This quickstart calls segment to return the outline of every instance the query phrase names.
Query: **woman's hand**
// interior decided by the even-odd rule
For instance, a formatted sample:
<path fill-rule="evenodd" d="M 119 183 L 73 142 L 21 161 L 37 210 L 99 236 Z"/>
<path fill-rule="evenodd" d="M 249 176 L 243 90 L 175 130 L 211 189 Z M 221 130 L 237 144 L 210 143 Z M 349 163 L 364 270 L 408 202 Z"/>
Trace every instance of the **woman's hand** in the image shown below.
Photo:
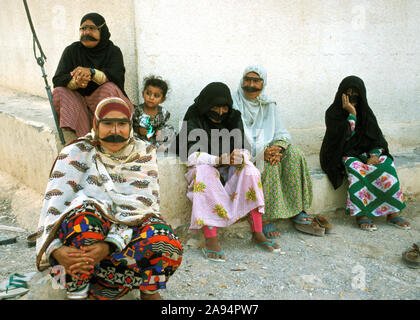
<path fill-rule="evenodd" d="M 94 261 L 92 258 L 85 256 L 83 250 L 67 246 L 63 246 L 53 251 L 52 255 L 57 261 L 61 265 L 65 268 L 67 274 L 79 280 L 80 278 L 77 274 L 89 274 L 92 269 L 94 265 Z"/>
<path fill-rule="evenodd" d="M 375 155 L 371 156 L 367 161 L 367 164 L 370 165 L 375 165 L 379 164 L 379 157 Z"/>
<path fill-rule="evenodd" d="M 280 162 L 282 154 L 282 148 L 274 145 L 267 148 L 264 153 L 264 157 L 265 161 L 268 161 L 272 166 L 276 165 Z"/>
<path fill-rule="evenodd" d="M 69 74 L 72 76 L 79 88 L 85 88 L 91 80 L 91 73 L 89 68 L 81 67 L 80 66 L 76 68 Z"/>
<path fill-rule="evenodd" d="M 90 75 L 86 77 L 79 77 L 77 80 L 74 76 L 73 78 L 74 78 L 76 83 L 79 88 L 83 88 L 87 87 L 88 84 L 90 80 L 91 80 Z"/>
<path fill-rule="evenodd" d="M 100 241 L 88 246 L 84 246 L 81 248 L 84 252 L 84 256 L 94 260 L 94 265 L 96 265 L 106 257 L 110 254 L 110 245 L 104 241 Z"/>
<path fill-rule="evenodd" d="M 236 149 L 234 150 L 233 150 L 230 156 L 230 165 L 235 166 L 239 166 L 243 164 L 244 162 L 244 156 L 242 155 L 240 150 Z"/>
<path fill-rule="evenodd" d="M 226 153 L 222 154 L 222 155 L 218 157 L 216 165 L 229 165 L 230 163 L 230 158 L 228 154 Z"/>
<path fill-rule="evenodd" d="M 354 106 L 349 102 L 349 97 L 345 94 L 343 92 L 342 97 L 342 101 L 343 109 L 352 114 L 356 116 L 356 110 Z"/>

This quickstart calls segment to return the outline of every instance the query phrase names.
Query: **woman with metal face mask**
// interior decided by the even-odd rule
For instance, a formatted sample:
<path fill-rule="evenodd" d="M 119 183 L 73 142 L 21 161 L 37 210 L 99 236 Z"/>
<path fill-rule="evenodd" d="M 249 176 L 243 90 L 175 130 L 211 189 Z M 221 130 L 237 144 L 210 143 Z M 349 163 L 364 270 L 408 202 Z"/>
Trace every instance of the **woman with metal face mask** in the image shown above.
<path fill-rule="evenodd" d="M 53 103 L 60 120 L 60 126 L 63 130 L 65 142 L 68 143 L 77 138 L 86 135 L 92 129 L 92 116 L 98 103 L 106 97 L 121 97 L 132 109 L 133 106 L 124 90 L 125 76 L 125 70 L 122 52 L 110 39 L 111 35 L 104 17 L 96 13 L 89 13 L 82 17 L 79 28 L 79 40 L 73 43 L 65 48 L 61 57 L 55 74 L 52 80 L 54 85 L 53 96 Z"/>
<path fill-rule="evenodd" d="M 395 167 L 393 163 L 393 159 L 389 152 L 388 145 L 377 122 L 376 118 L 367 101 L 366 90 L 364 83 L 361 79 L 355 76 L 348 76 L 340 84 L 333 103 L 327 110 L 325 115 L 326 131 L 320 153 L 321 168 L 326 172 L 331 183 L 336 190 L 341 185 L 346 175 L 349 183 L 347 190 L 347 214 L 356 217 L 356 221 L 361 230 L 368 231 L 377 230 L 372 218 L 386 215 L 388 223 L 398 228 L 405 229 L 410 229 L 410 224 L 399 216 L 399 212 L 406 206 Z"/>
<path fill-rule="evenodd" d="M 185 176 L 188 182 L 187 196 L 192 202 L 192 212 L 190 228 L 194 230 L 203 229 L 206 242 L 202 251 L 205 258 L 217 262 L 224 262 L 226 257 L 219 245 L 217 234 L 217 228 L 230 226 L 243 217 L 247 217 L 253 233 L 252 241 L 269 252 L 278 252 L 280 248 L 278 244 L 267 240 L 262 231 L 262 215 L 264 211 L 264 198 L 260 174 L 257 168 L 249 161 L 250 153 L 246 148 L 240 112 L 232 109 L 232 100 L 229 88 L 225 84 L 218 82 L 212 82 L 202 90 L 192 106 L 188 109 L 184 119 L 184 125 L 178 137 L 178 144 L 187 143 L 187 155 L 180 154 L 181 158 L 188 156 L 188 171 Z M 187 141 L 182 141 L 182 137 L 187 137 Z M 182 134 L 186 129 L 186 135 Z"/>
<path fill-rule="evenodd" d="M 62 278 L 60 283 L 66 287 L 68 299 L 119 299 L 133 289 L 140 289 L 142 299 L 161 299 L 159 289 L 165 289 L 167 281 L 179 266 L 182 260 L 182 246 L 176 234 L 160 215 L 159 197 L 158 168 L 155 149 L 143 141 L 133 139 L 132 121 L 133 111 L 125 101 L 114 96 L 101 101 L 96 108 L 92 132 L 65 147 L 58 156 L 54 164 L 46 191 L 37 234 L 37 266 L 40 271 L 52 266 L 52 274 L 61 269 Z"/>
<path fill-rule="evenodd" d="M 252 160 L 261 172 L 265 201 L 265 214 L 263 218 L 263 232 L 269 238 L 277 238 L 281 236 L 272 222 L 287 219 L 291 219 L 295 228 L 299 231 L 318 236 L 323 236 L 325 232 L 306 212 L 312 204 L 312 183 L 305 156 L 298 146 L 293 143 L 291 135 L 283 123 L 279 107 L 275 101 L 265 94 L 265 90 L 267 83 L 267 72 L 262 66 L 252 65 L 245 68 L 237 90 L 233 95 L 234 109 L 241 111 L 246 138 L 252 146 Z"/>

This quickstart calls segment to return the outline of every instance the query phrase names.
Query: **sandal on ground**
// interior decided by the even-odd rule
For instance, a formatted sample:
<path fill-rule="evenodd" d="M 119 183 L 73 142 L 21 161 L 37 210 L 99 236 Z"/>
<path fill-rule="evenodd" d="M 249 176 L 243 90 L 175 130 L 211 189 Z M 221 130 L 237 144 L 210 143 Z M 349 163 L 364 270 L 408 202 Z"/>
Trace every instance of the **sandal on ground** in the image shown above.
<path fill-rule="evenodd" d="M 304 224 L 294 223 L 294 226 L 297 230 L 302 232 L 305 233 L 317 236 L 324 236 L 325 234 L 325 228 L 320 227 L 315 221 L 311 221 L 313 222 L 309 222 L 309 224 Z"/>
<path fill-rule="evenodd" d="M 17 242 L 17 237 L 15 236 L 11 236 L 13 237 L 0 237 L 0 245 L 7 245 L 12 244 Z"/>
<path fill-rule="evenodd" d="M 333 228 L 332 224 L 327 221 L 327 219 L 321 216 L 317 216 L 312 219 L 320 226 L 320 227 L 325 229 L 325 234 L 329 234 L 332 233 L 332 228 Z"/>
<path fill-rule="evenodd" d="M 88 298 L 89 288 L 90 288 L 89 283 L 82 288 L 76 291 L 67 291 L 67 299 L 72 300 L 83 300 Z"/>
<path fill-rule="evenodd" d="M 404 230 L 409 230 L 412 228 L 409 226 L 401 226 L 396 223 L 403 223 L 407 222 L 406 220 L 399 216 L 392 218 L 388 220 L 387 219 L 387 224 L 392 225 L 397 228 Z"/>
<path fill-rule="evenodd" d="M 267 223 L 266 225 L 262 227 L 262 231 L 266 238 L 269 239 L 277 239 L 280 237 L 278 236 L 269 236 L 269 233 L 278 232 L 275 228 L 273 224 L 271 223 Z"/>
<path fill-rule="evenodd" d="M 297 215 L 291 218 L 292 221 L 296 224 L 304 225 L 308 225 L 312 223 L 312 219 L 303 211 Z M 305 219 L 311 219 L 309 220 L 303 220 Z"/>
<path fill-rule="evenodd" d="M 372 225 L 374 225 L 374 224 L 372 219 L 359 219 L 361 220 L 356 220 L 356 221 L 359 226 L 361 230 L 366 231 L 376 231 L 377 229 L 377 227 Z M 369 226 L 367 227 L 362 227 L 362 224 L 369 224 Z"/>
<path fill-rule="evenodd" d="M 420 250 L 418 245 L 414 243 L 412 247 L 413 248 L 406 251 L 402 254 L 402 258 L 405 264 L 410 268 L 420 268 Z"/>
<path fill-rule="evenodd" d="M 279 248 L 274 248 L 275 242 L 273 241 L 258 242 L 254 240 L 253 240 L 257 245 L 266 251 L 271 252 L 279 252 L 282 250 Z M 266 246 L 268 246 L 272 247 L 273 250 L 269 250 Z"/>
<path fill-rule="evenodd" d="M 223 256 L 224 252 L 223 250 L 219 251 L 220 252 L 209 250 L 203 247 L 202 250 L 202 252 L 205 258 L 208 260 L 215 262 L 224 262 L 227 260 L 220 258 Z M 208 257 L 208 253 L 210 253 L 217 254 L 219 258 L 217 259 Z"/>
<path fill-rule="evenodd" d="M 29 290 L 27 282 L 27 278 L 26 276 L 15 273 L 10 276 L 8 281 L 4 283 L 4 290 L 0 291 L 0 300 L 3 299 L 8 299 L 20 296 L 26 294 Z"/>

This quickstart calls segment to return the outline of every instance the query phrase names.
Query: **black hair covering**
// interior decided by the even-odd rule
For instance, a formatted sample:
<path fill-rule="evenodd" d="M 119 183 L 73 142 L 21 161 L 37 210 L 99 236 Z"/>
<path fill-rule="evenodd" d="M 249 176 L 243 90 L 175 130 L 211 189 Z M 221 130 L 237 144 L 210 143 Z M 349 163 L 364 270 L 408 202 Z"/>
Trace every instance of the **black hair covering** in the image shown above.
<path fill-rule="evenodd" d="M 224 83 L 218 82 L 212 82 L 206 86 L 194 100 L 194 104 L 189 107 L 184 117 L 184 122 L 179 134 L 176 138 L 176 153 L 180 156 L 183 161 L 186 161 L 189 154 L 198 151 L 196 147 L 200 146 L 201 150 L 213 155 L 220 156 L 221 154 L 229 152 L 229 154 L 235 149 L 249 148 L 244 139 L 244 130 L 240 112 L 232 107 L 233 103 L 230 90 Z M 216 141 L 211 138 L 211 129 L 221 130 L 226 129 L 230 132 L 235 129 L 239 129 L 241 134 L 241 142 L 235 141 L 231 137 L 228 150 L 222 144 L 222 138 L 219 138 L 219 148 L 212 148 L 212 144 L 215 145 Z M 209 115 L 210 109 L 214 106 L 228 106 L 228 113 L 221 123 L 215 123 L 209 119 Z M 207 135 L 208 145 L 204 145 L 205 142 L 200 141 L 199 137 L 195 138 L 190 136 L 191 131 L 195 129 L 201 129 L 205 131 Z M 183 145 L 188 154 L 183 154 Z M 194 145 L 194 150 L 190 150 Z M 184 141 L 186 137 L 188 141 Z"/>
<path fill-rule="evenodd" d="M 326 132 L 322 144 L 320 152 L 320 159 L 321 167 L 327 175 L 334 188 L 337 189 L 342 183 L 345 173 L 345 169 L 342 160 L 342 156 L 358 156 L 364 152 L 368 152 L 375 148 L 383 148 L 386 155 L 390 156 L 387 143 L 380 129 L 373 111 L 369 107 L 366 95 L 366 89 L 362 79 L 356 76 L 350 76 L 343 79 L 340 84 L 333 103 L 326 111 L 325 116 Z M 357 117 L 355 133 L 350 139 L 351 131 L 347 118 L 349 114 L 342 106 L 342 95 L 350 88 L 356 89 L 359 94 L 359 100 L 356 106 Z"/>
<path fill-rule="evenodd" d="M 81 18 L 80 26 L 87 20 L 92 20 L 97 27 L 103 26 L 100 29 L 100 42 L 94 48 L 87 48 L 79 41 L 73 43 L 65 48 L 60 60 L 55 74 L 53 78 L 54 87 L 66 87 L 71 79 L 70 72 L 79 66 L 96 69 L 104 72 L 109 80 L 117 85 L 126 96 L 124 89 L 125 75 L 125 69 L 123 61 L 123 56 L 121 51 L 110 39 L 111 35 L 103 17 L 96 13 L 90 13 Z M 87 87 L 76 89 L 83 96 L 87 96 L 93 93 L 99 86 L 91 80 Z"/>

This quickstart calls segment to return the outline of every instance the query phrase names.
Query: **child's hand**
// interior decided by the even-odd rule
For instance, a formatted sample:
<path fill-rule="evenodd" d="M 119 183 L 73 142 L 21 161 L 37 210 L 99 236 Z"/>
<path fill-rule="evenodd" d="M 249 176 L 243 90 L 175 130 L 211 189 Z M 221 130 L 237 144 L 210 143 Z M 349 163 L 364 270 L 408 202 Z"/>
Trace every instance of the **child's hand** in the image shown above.
<path fill-rule="evenodd" d="M 146 136 L 148 132 L 149 131 L 145 128 L 141 127 L 138 128 L 138 133 L 142 136 Z"/>
<path fill-rule="evenodd" d="M 162 145 L 157 148 L 157 152 L 166 152 L 168 150 L 168 146 Z"/>
<path fill-rule="evenodd" d="M 164 137 L 162 136 L 162 132 L 163 131 L 160 130 L 156 131 L 155 135 L 156 139 L 156 141 L 162 141 Z"/>

